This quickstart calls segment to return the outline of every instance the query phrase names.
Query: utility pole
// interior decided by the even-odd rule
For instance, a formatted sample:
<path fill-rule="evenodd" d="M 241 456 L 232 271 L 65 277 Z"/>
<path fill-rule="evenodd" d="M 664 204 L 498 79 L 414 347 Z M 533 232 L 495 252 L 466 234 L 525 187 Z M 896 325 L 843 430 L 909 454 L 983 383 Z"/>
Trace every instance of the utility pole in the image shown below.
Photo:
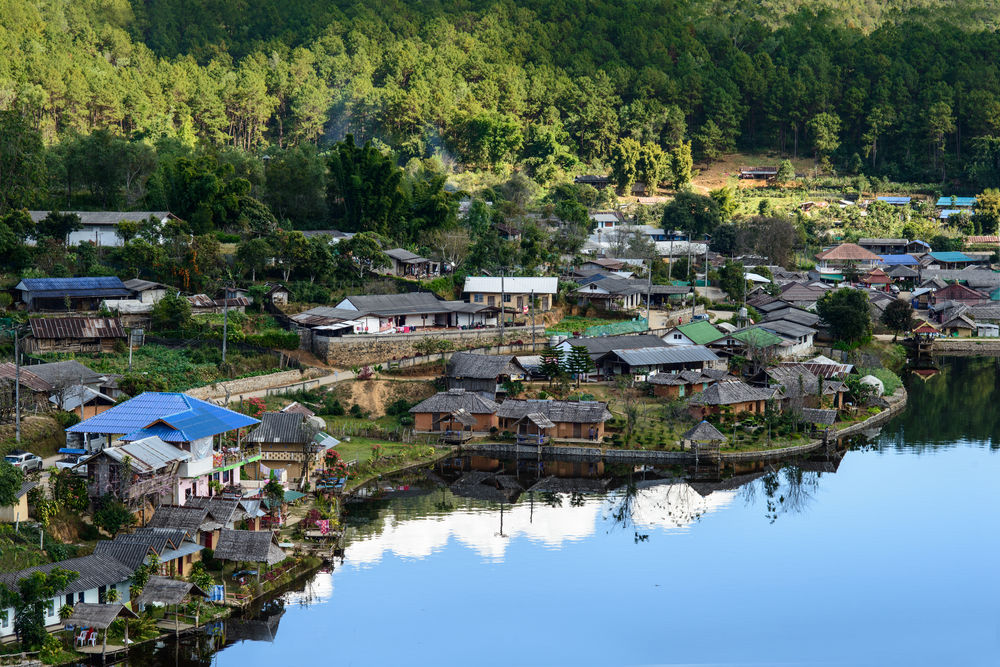
<path fill-rule="evenodd" d="M 20 389 L 20 365 L 19 361 L 20 355 L 18 338 L 19 330 L 16 324 L 14 327 L 15 341 L 14 351 L 15 361 L 15 410 L 16 432 L 16 439 L 17 447 L 20 448 L 21 438 L 20 409 L 21 411 L 19 387 Z"/>
<path fill-rule="evenodd" d="M 227 334 L 228 312 L 228 283 L 224 285 L 224 325 L 222 345 L 222 361 L 224 364 L 226 360 L 227 342 Z"/>
<path fill-rule="evenodd" d="M 129 361 L 128 368 L 130 374 L 132 372 L 133 344 L 133 329 L 130 328 L 128 331 L 129 353 Z"/>
<path fill-rule="evenodd" d="M 504 327 L 504 315 L 505 307 L 504 302 L 505 298 L 504 281 L 504 267 L 500 267 L 501 277 L 501 291 L 500 314 L 500 344 L 503 345 Z"/>
<path fill-rule="evenodd" d="M 535 317 L 534 291 L 532 288 L 531 293 L 531 306 L 532 328 L 532 351 L 534 352 L 536 349 Z"/>
<path fill-rule="evenodd" d="M 692 261 L 691 261 L 693 249 L 692 242 L 692 234 L 689 230 L 688 239 L 688 267 L 689 277 L 692 272 Z M 692 285 L 692 312 L 691 321 L 694 321 L 696 309 L 696 295 L 697 297 L 696 285 Z M 696 271 L 695 273 L 695 279 L 696 277 Z"/>
<path fill-rule="evenodd" d="M 705 261 L 704 265 L 705 285 L 705 294 L 706 302 L 709 298 L 708 282 L 709 264 L 708 256 L 709 248 L 709 235 L 706 234 L 705 237 L 706 244 L 705 251 Z M 706 307 L 707 310 L 707 304 Z"/>
<path fill-rule="evenodd" d="M 647 330 L 651 330 L 651 286 L 652 276 L 655 258 L 655 255 L 651 255 L 648 279 L 647 284 L 647 298 L 646 302 L 647 308 L 647 315 L 646 319 L 647 325 Z"/>

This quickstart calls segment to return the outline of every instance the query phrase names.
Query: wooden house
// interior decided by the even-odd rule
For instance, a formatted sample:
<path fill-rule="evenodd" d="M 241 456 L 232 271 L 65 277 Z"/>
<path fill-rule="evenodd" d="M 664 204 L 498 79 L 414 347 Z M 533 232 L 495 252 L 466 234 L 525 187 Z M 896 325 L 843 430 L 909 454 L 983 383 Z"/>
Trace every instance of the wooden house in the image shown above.
<path fill-rule="evenodd" d="M 736 415 L 742 412 L 749 412 L 755 414 L 763 414 L 766 402 L 777 397 L 779 393 L 777 388 L 761 388 L 753 387 L 741 381 L 729 381 L 718 383 L 699 393 L 694 394 L 688 401 L 688 410 L 695 419 L 703 419 L 708 415 L 724 413 Z"/>
<path fill-rule="evenodd" d="M 645 286 L 623 279 L 618 280 L 610 278 L 592 282 L 573 291 L 574 296 L 579 306 L 594 305 L 609 310 L 635 310 L 644 304 Z"/>
<path fill-rule="evenodd" d="M 729 376 L 728 371 L 720 370 L 705 369 L 692 371 L 683 371 L 676 373 L 658 373 L 650 376 L 646 379 L 653 387 L 654 396 L 674 400 L 688 397 L 696 393 L 703 391 L 716 382 L 727 379 L 736 379 Z"/>
<path fill-rule="evenodd" d="M 269 470 L 279 468 L 285 469 L 288 481 L 297 482 L 304 477 L 308 478 L 318 463 L 317 449 L 313 442 L 312 436 L 316 429 L 310 429 L 305 415 L 297 412 L 279 412 L 261 414 L 261 424 L 246 436 L 246 442 L 259 444 L 261 451 L 261 465 Z M 259 474 L 260 469 L 258 465 L 256 475 L 253 469 L 247 471 L 250 479 L 267 480 L 267 475 Z"/>
<path fill-rule="evenodd" d="M 949 301 L 959 302 L 969 306 L 978 305 L 988 298 L 983 293 L 960 284 L 951 284 L 933 293 L 929 302 L 933 305 Z"/>
<path fill-rule="evenodd" d="M 705 368 L 714 368 L 721 360 L 716 354 L 703 345 L 688 345 L 630 349 L 613 349 L 600 357 L 596 363 L 602 369 L 605 376 L 624 374 L 634 375 L 643 377 L 662 372 L 678 372 L 684 370 L 701 370 Z"/>
<path fill-rule="evenodd" d="M 73 317 L 62 318 L 29 318 L 31 333 L 24 341 L 24 350 L 32 354 L 59 353 L 113 353 L 118 342 L 126 343 L 127 334 L 120 318 L 103 317 L 97 318 Z"/>
<path fill-rule="evenodd" d="M 447 365 L 445 380 L 447 389 L 464 389 L 494 396 L 505 391 L 502 386 L 506 380 L 523 380 L 529 377 L 529 373 L 513 355 L 491 355 L 460 352 L 453 355 Z"/>
<path fill-rule="evenodd" d="M 437 433 L 447 429 L 442 426 L 442 417 L 463 410 L 475 418 L 475 424 L 463 425 L 463 430 L 487 435 L 493 427 L 497 427 L 497 403 L 476 393 L 458 387 L 445 392 L 440 392 L 423 401 L 409 410 L 415 421 L 414 429 L 419 432 Z"/>
<path fill-rule="evenodd" d="M 14 362 L 0 363 L 0 381 L 6 381 L 12 383 L 18 381 L 20 385 L 20 393 L 22 405 L 35 407 L 37 409 L 46 410 L 50 408 L 49 398 L 56 391 L 54 386 L 31 371 L 29 366 L 21 366 L 19 371 Z"/>
<path fill-rule="evenodd" d="M 907 239 L 889 239 L 863 238 L 858 241 L 857 245 L 868 251 L 878 255 L 885 255 L 906 254 Z"/>
<path fill-rule="evenodd" d="M 294 294 L 286 287 L 279 283 L 266 282 L 264 286 L 268 289 L 265 293 L 265 297 L 274 306 L 287 305 Z"/>
<path fill-rule="evenodd" d="M 422 257 L 401 248 L 385 250 L 390 262 L 386 268 L 377 270 L 379 273 L 401 277 L 420 278 L 427 278 L 440 276 L 440 262 Z"/>
<path fill-rule="evenodd" d="M 597 401 L 562 401 L 530 399 L 526 400 L 509 399 L 500 404 L 497 414 L 500 429 L 523 435 L 544 435 L 553 439 L 600 442 L 604 434 L 604 423 L 613 417 L 606 403 Z M 541 416 L 551 422 L 553 426 L 548 426 L 537 416 Z M 536 415 L 535 419 L 524 419 L 530 415 Z"/>
<path fill-rule="evenodd" d="M 768 368 L 757 377 L 753 378 L 754 383 L 762 386 L 781 388 L 781 400 L 784 407 L 794 405 L 798 407 L 819 408 L 824 401 L 836 409 L 843 409 L 847 390 L 846 384 L 838 379 L 824 379 L 822 383 L 822 401 L 819 395 L 820 391 L 820 378 L 803 364 L 785 362 L 778 366 Z"/>

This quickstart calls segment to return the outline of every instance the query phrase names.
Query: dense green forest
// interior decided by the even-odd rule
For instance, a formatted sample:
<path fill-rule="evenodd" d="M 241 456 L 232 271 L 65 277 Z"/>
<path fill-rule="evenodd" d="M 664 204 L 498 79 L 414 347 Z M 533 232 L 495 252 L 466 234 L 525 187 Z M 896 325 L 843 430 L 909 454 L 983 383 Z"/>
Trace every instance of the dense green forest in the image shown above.
<path fill-rule="evenodd" d="M 225 0 L 55 0 L 46 3 L 0 0 L 0 107 L 10 110 L 0 131 L 0 212 L 21 207 L 170 209 L 205 231 L 270 213 L 300 228 L 378 229 L 349 210 L 330 167 L 346 134 L 352 134 L 359 149 L 367 141 L 399 166 L 434 156 L 441 170 L 519 171 L 547 187 L 583 171 L 607 171 L 624 143 L 669 151 L 690 140 L 697 160 L 736 150 L 815 156 L 839 172 L 923 182 L 968 181 L 972 187 L 995 186 L 1000 155 L 1000 38 L 993 29 L 995 2 L 952 3 L 933 0 L 878 2 L 771 0 L 732 2 L 701 0 L 465 0 L 453 2 L 306 0 L 290 3 Z M 408 198 L 396 213 L 413 223 L 425 211 L 449 206 L 438 182 L 430 178 L 399 181 Z"/>

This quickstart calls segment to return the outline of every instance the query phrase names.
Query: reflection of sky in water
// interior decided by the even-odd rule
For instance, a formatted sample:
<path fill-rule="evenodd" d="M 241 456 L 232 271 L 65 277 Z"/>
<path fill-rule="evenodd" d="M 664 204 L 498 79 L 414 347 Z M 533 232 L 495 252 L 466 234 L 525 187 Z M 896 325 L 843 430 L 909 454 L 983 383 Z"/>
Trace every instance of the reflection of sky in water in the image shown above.
<path fill-rule="evenodd" d="M 617 503 L 620 494 L 614 492 L 607 497 L 585 495 L 583 505 L 572 507 L 569 494 L 557 494 L 562 501 L 559 507 L 547 507 L 537 495 L 533 508 L 528 495 L 523 493 L 516 504 L 503 506 L 503 537 L 500 533 L 500 507 L 459 508 L 449 514 L 387 521 L 379 534 L 356 539 L 347 547 L 345 566 L 368 567 L 381 561 L 387 553 L 402 558 L 420 559 L 438 552 L 452 540 L 474 552 L 486 561 L 500 563 L 512 541 L 525 539 L 551 550 L 559 549 L 567 542 L 577 542 L 611 527 L 607 516 Z M 735 492 L 718 492 L 703 498 L 685 483 L 656 485 L 638 490 L 630 520 L 639 527 L 667 532 L 684 529 L 701 515 L 723 507 L 731 502 Z"/>

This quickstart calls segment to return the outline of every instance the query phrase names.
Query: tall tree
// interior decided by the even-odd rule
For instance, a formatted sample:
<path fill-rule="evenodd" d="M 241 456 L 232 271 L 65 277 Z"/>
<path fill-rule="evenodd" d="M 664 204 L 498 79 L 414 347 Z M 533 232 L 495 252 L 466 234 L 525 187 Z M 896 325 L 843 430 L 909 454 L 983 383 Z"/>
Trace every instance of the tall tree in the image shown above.
<path fill-rule="evenodd" d="M 27 113 L 12 109 L 0 111 L 0 215 L 5 215 L 14 209 L 29 208 L 38 198 L 43 188 L 46 177 L 46 168 L 43 144 L 41 133 L 29 122 Z"/>
<path fill-rule="evenodd" d="M 386 234 L 391 233 L 403 218 L 406 204 L 406 198 L 401 186 L 404 173 L 388 157 L 384 156 L 368 142 L 361 149 L 355 145 L 353 135 L 348 134 L 344 141 L 337 143 L 331 151 L 329 162 L 330 173 L 327 198 L 330 203 L 334 219 L 342 222 L 346 230 L 353 231 L 370 231 Z"/>

